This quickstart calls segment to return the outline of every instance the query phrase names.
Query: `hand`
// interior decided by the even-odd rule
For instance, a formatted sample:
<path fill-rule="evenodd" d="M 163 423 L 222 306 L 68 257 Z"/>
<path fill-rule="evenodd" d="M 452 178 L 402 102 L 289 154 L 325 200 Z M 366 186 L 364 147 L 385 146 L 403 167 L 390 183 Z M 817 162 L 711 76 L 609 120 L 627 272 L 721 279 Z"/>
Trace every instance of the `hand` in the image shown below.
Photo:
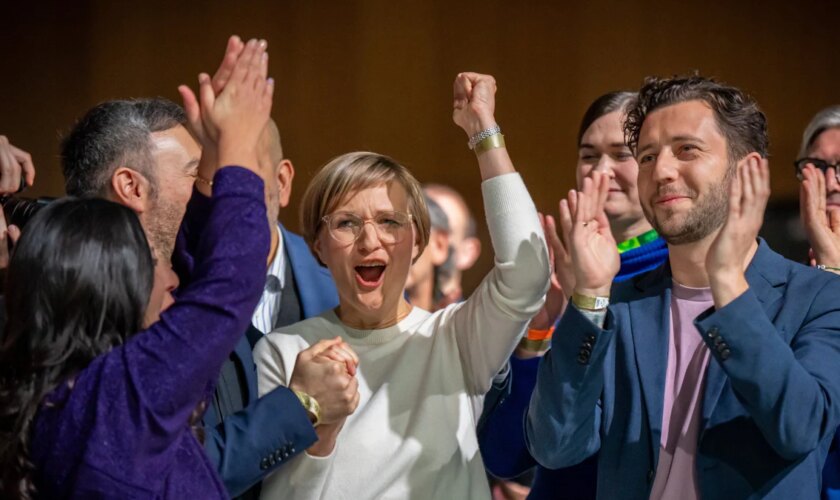
<path fill-rule="evenodd" d="M 803 179 L 800 186 L 800 214 L 811 247 L 814 264 L 820 264 L 832 267 L 840 267 L 840 208 L 832 207 L 827 213 L 826 204 L 826 196 L 825 175 L 830 175 L 835 175 L 835 167 L 830 167 L 824 175 L 809 164 L 802 171 Z"/>
<path fill-rule="evenodd" d="M 355 376 L 359 362 L 359 358 L 346 342 L 337 337 L 340 341 L 337 343 L 332 345 L 326 350 L 318 354 L 318 356 L 344 364 L 349 375 L 351 376 Z"/>
<path fill-rule="evenodd" d="M 551 328 L 565 309 L 568 302 L 568 298 L 574 289 L 574 274 L 570 254 L 565 249 L 557 233 L 556 222 L 552 216 L 539 213 L 540 219 L 548 246 L 551 274 L 550 285 L 543 308 L 534 316 L 529 325 L 529 329 L 544 330 Z"/>
<path fill-rule="evenodd" d="M 16 147 L 9 142 L 6 136 L 0 135 L 0 195 L 12 194 L 21 190 L 21 178 L 23 178 L 26 185 L 33 186 L 35 175 L 35 169 L 30 154 Z"/>
<path fill-rule="evenodd" d="M 321 409 L 321 422 L 328 425 L 342 422 L 346 417 L 354 412 L 359 403 L 358 380 L 350 374 L 343 357 L 353 351 L 338 337 L 334 339 L 320 341 L 298 354 L 295 367 L 290 380 L 289 387 L 294 390 L 305 392 L 317 401 Z M 342 361 L 337 361 L 331 357 L 337 353 L 342 357 Z M 340 347 L 331 354 L 327 353 L 335 347 Z M 353 353 L 352 358 L 357 359 Z"/>
<path fill-rule="evenodd" d="M 555 259 L 555 265 L 559 262 L 566 266 L 567 259 L 571 261 L 573 278 L 563 278 L 571 289 L 586 296 L 608 296 L 613 281 L 620 268 L 620 260 L 616 243 L 611 233 L 609 223 L 604 210 L 609 188 L 609 177 L 595 171 L 591 176 L 584 179 L 581 191 L 571 190 L 567 199 L 560 201 L 560 221 L 563 238 L 561 244 L 553 243 L 556 252 L 560 251 L 561 260 Z M 563 283 L 567 295 L 570 289 Z"/>
<path fill-rule="evenodd" d="M 739 166 L 731 184 L 727 219 L 708 251 L 705 263 L 716 308 L 721 308 L 746 291 L 749 286 L 745 277 L 745 270 L 756 248 L 756 239 L 762 224 L 766 206 L 770 193 L 769 169 L 767 160 L 755 154 L 749 156 Z"/>
<path fill-rule="evenodd" d="M 492 76 L 466 72 L 457 74 L 454 84 L 453 120 L 459 126 L 471 137 L 480 132 L 497 124 L 494 117 L 495 105 L 495 95 L 497 88 L 495 80 Z"/>

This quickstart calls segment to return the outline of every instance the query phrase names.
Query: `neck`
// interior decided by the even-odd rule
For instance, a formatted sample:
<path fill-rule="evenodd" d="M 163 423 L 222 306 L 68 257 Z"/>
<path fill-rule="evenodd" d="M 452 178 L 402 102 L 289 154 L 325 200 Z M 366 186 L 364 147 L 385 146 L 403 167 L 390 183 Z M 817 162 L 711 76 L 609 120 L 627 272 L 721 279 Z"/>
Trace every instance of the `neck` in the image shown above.
<path fill-rule="evenodd" d="M 280 232 L 277 224 L 273 222 L 270 226 L 270 250 L 268 256 L 266 265 L 269 266 L 274 259 L 278 250 L 279 246 L 280 238 Z"/>
<path fill-rule="evenodd" d="M 610 228 L 616 243 L 620 243 L 641 235 L 653 229 L 649 222 L 643 216 L 641 219 L 631 220 L 620 220 L 616 219 L 610 221 Z"/>
<path fill-rule="evenodd" d="M 432 311 L 434 304 L 434 278 L 419 281 L 406 290 L 411 305 L 418 307 L 427 311 Z"/>
<path fill-rule="evenodd" d="M 401 296 L 395 307 L 390 308 L 391 312 L 375 317 L 371 317 L 364 314 L 352 311 L 351 308 L 340 305 L 336 308 L 336 314 L 343 324 L 351 328 L 362 330 L 371 330 L 388 328 L 397 324 L 411 312 L 412 306 Z"/>

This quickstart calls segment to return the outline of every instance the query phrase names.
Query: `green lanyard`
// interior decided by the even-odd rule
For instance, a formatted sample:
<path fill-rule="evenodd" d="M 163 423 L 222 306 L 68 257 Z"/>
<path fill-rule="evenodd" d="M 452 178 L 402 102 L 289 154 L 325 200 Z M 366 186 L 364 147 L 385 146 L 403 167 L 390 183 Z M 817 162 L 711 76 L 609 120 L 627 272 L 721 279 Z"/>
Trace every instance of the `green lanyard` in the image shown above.
<path fill-rule="evenodd" d="M 637 237 L 631 238 L 618 244 L 617 247 L 620 254 L 630 250 L 638 248 L 658 238 L 659 236 L 655 230 L 651 229 L 651 230 Z"/>

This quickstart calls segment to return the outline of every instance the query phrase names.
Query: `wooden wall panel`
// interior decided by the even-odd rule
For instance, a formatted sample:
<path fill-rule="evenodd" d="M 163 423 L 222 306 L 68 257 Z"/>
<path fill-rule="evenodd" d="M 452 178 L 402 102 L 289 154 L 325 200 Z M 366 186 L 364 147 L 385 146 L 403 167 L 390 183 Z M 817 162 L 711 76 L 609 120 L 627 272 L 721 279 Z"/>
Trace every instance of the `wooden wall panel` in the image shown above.
<path fill-rule="evenodd" d="M 158 95 L 177 100 L 176 85 L 194 82 L 197 72 L 213 70 L 229 33 L 264 37 L 270 42 L 271 72 L 278 82 L 274 115 L 280 125 L 286 153 L 298 168 L 294 204 L 314 171 L 331 157 L 352 150 L 372 150 L 392 155 L 412 168 L 420 180 L 448 183 L 465 193 L 472 210 L 481 213 L 478 172 L 462 132 L 451 123 L 451 82 L 457 71 L 470 70 L 493 73 L 499 82 L 498 118 L 505 131 L 511 153 L 542 210 L 554 210 L 558 196 L 573 185 L 574 139 L 580 116 L 592 98 L 608 90 L 637 88 L 646 74 L 668 75 L 696 69 L 748 90 L 758 99 L 770 119 L 774 194 L 777 200 L 796 198 L 798 186 L 790 171 L 803 128 L 817 109 L 840 102 L 840 67 L 832 19 L 840 19 L 840 2 L 824 0 L 780 1 L 737 1 L 595 0 L 587 2 L 423 1 L 319 1 L 175 2 L 39 2 L 34 6 L 4 1 L 0 54 L 5 71 L 0 83 L 0 132 L 34 155 L 39 177 L 31 195 L 61 195 L 62 181 L 57 157 L 59 136 L 90 106 L 109 98 Z M 488 252 L 465 284 L 473 286 L 491 263 Z M 287 226 L 298 226 L 295 211 L 281 215 Z"/>

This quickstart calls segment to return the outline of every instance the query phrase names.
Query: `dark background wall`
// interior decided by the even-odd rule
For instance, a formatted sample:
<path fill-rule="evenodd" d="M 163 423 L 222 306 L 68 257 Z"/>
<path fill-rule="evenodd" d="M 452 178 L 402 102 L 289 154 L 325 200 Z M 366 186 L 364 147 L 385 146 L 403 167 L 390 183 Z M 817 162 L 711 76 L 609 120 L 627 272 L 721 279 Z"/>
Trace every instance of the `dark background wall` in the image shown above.
<path fill-rule="evenodd" d="M 2 2 L 0 97 L 0 133 L 33 154 L 39 177 L 27 196 L 61 195 L 62 181 L 57 155 L 60 135 L 88 108 L 105 99 L 157 95 L 176 100 L 178 83 L 194 84 L 199 71 L 214 71 L 229 34 L 268 39 L 272 74 L 278 82 L 273 115 L 281 127 L 286 152 L 298 168 L 293 211 L 280 214 L 286 225 L 297 227 L 296 202 L 315 170 L 331 157 L 352 150 L 370 150 L 390 154 L 410 167 L 421 181 L 445 182 L 463 191 L 475 213 L 482 211 L 476 162 L 465 146 L 466 136 L 451 121 L 451 82 L 458 71 L 470 70 L 494 74 L 499 84 L 497 115 L 512 155 L 541 210 L 555 211 L 559 195 L 574 185 L 575 133 L 581 114 L 594 97 L 609 90 L 638 88 L 645 75 L 668 75 L 697 70 L 748 90 L 760 102 L 770 121 L 774 202 L 787 207 L 799 192 L 790 164 L 797 152 L 802 130 L 817 109 L 840 102 L 840 64 L 835 20 L 840 19 L 840 2 L 827 0 L 771 1 L 733 1 L 597 0 L 585 2 L 417 1 L 332 2 L 309 0 L 170 2 Z M 467 279 L 468 288 L 476 283 L 492 262 L 488 251 Z M 782 218 L 764 227 L 773 236 L 792 229 L 797 223 Z"/>

